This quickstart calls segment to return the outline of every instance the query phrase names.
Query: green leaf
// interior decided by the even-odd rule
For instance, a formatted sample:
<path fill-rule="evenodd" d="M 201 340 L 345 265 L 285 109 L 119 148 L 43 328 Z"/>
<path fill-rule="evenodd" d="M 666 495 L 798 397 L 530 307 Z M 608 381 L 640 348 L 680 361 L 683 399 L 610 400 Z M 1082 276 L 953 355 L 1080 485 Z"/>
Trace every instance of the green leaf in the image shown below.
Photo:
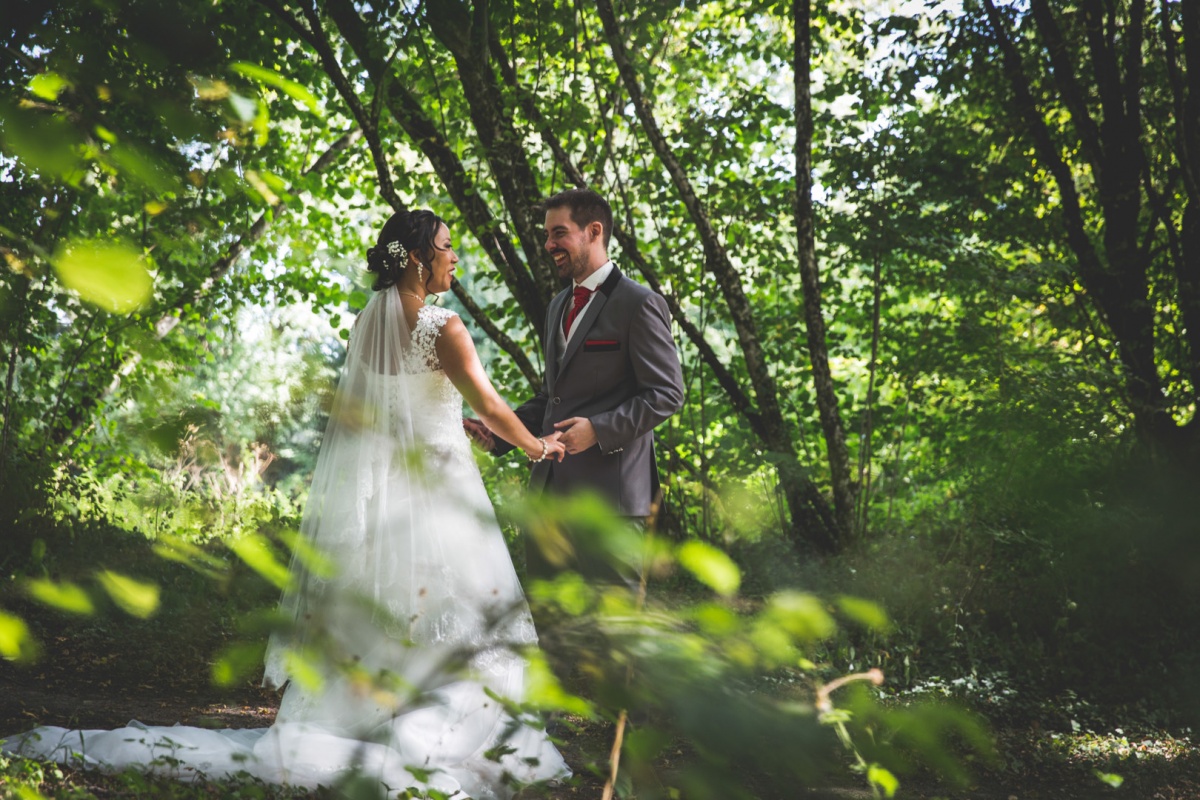
<path fill-rule="evenodd" d="M 832 635 L 836 629 L 836 625 L 817 597 L 804 593 L 792 591 L 785 591 L 772 595 L 762 616 L 777 625 L 794 637 L 801 640 L 819 640 Z"/>
<path fill-rule="evenodd" d="M 289 530 L 280 534 L 280 538 L 291 550 L 293 554 L 307 572 L 321 579 L 328 579 L 334 576 L 337 571 L 336 563 L 299 531 Z"/>
<path fill-rule="evenodd" d="M 565 689 L 554 674 L 541 651 L 536 650 L 530 653 L 526 674 L 526 701 L 538 708 L 550 710 L 558 710 L 588 718 L 593 717 L 595 712 L 590 704 L 585 698 L 572 694 Z"/>
<path fill-rule="evenodd" d="M 36 644 L 31 635 L 25 622 L 17 617 L 0 611 L 0 657 L 9 660 L 21 661 L 30 660 L 36 652 Z"/>
<path fill-rule="evenodd" d="M 121 243 L 96 240 L 71 241 L 59 249 L 52 261 L 62 285 L 79 293 L 82 299 L 111 313 L 128 314 L 144 306 L 152 294 L 153 282 L 141 255 L 130 247 Z"/>
<path fill-rule="evenodd" d="M 265 538 L 257 534 L 251 534 L 229 542 L 227 546 L 253 570 L 280 589 L 287 589 L 290 583 L 290 577 L 287 568 L 277 560 Z"/>
<path fill-rule="evenodd" d="M 162 194 L 178 189 L 178 181 L 170 173 L 161 160 L 144 149 L 133 145 L 122 143 L 114 143 L 109 147 L 108 158 L 124 177 L 158 194 Z"/>
<path fill-rule="evenodd" d="M 891 625 L 886 613 L 878 604 L 864 599 L 844 595 L 837 598 L 837 603 L 842 612 L 852 619 L 877 632 L 885 633 L 890 629 Z"/>
<path fill-rule="evenodd" d="M 258 670 L 263 660 L 265 645 L 260 643 L 238 643 L 225 648 L 212 666 L 211 673 L 213 681 L 217 686 L 228 687 L 245 680 Z"/>
<path fill-rule="evenodd" d="M 314 694 L 318 693 L 323 689 L 324 679 L 317 660 L 308 654 L 289 649 L 284 656 L 284 669 L 290 679 L 303 689 Z"/>
<path fill-rule="evenodd" d="M 230 66 L 232 70 L 242 75 L 279 89 L 294 99 L 306 105 L 311 112 L 319 114 L 319 107 L 316 97 L 304 86 L 283 76 L 271 69 L 246 62 L 237 62 Z"/>
<path fill-rule="evenodd" d="M 679 563 L 700 581 L 720 594 L 727 596 L 734 594 L 740 585 L 740 572 L 737 566 L 728 555 L 713 546 L 697 541 L 691 541 L 680 546 L 675 554 Z"/>
<path fill-rule="evenodd" d="M 83 138 L 77 130 L 57 116 L 39 113 L 0 101 L 0 118 L 4 123 L 4 136 L 0 142 L 5 152 L 18 158 L 32 171 L 61 178 L 75 186 L 82 179 L 85 162 L 79 152 L 83 145 Z"/>
<path fill-rule="evenodd" d="M 877 789 L 885 798 L 893 798 L 899 786 L 899 782 L 895 776 L 888 770 L 876 764 L 869 765 L 867 776 L 869 782 L 873 789 Z"/>
<path fill-rule="evenodd" d="M 1098 770 L 1094 772 L 1096 778 L 1114 789 L 1118 788 L 1123 784 L 1124 780 L 1123 776 L 1113 773 L 1106 773 Z"/>
<path fill-rule="evenodd" d="M 54 103 L 63 89 L 70 86 L 70 82 L 62 76 L 53 72 L 43 72 L 33 77 L 29 83 L 29 90 L 36 96 Z"/>
<path fill-rule="evenodd" d="M 69 613 L 88 615 L 94 613 L 94 606 L 88 594 L 79 586 L 70 582 L 56 583 L 47 579 L 31 579 L 25 583 L 25 591 L 35 599 L 44 604 Z"/>
<path fill-rule="evenodd" d="M 141 618 L 148 618 L 154 614 L 159 604 L 160 589 L 157 585 L 141 581 L 107 570 L 96 573 L 99 581 L 112 600 L 128 614 Z"/>

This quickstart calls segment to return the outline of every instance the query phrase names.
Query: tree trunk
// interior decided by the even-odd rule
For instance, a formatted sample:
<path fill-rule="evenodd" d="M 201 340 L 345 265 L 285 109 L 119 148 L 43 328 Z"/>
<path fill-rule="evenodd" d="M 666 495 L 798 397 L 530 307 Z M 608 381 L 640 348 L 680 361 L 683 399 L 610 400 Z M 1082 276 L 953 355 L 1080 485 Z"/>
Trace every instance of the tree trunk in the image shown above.
<path fill-rule="evenodd" d="M 839 545 L 837 522 L 824 498 L 801 468 L 790 432 L 781 412 L 775 383 L 762 347 L 751 307 L 724 246 L 714 229 L 689 179 L 658 125 L 649 101 L 644 95 L 616 19 L 611 0 L 598 0 L 596 6 L 620 77 L 648 140 L 671 178 L 704 244 L 706 267 L 716 280 L 729 311 L 746 363 L 762 422 L 766 457 L 777 465 L 781 488 L 785 494 L 791 517 L 788 536 L 800 551 L 834 552 Z"/>
<path fill-rule="evenodd" d="M 1047 0 L 1032 0 L 1031 13 L 1051 68 L 1048 78 L 1057 94 L 1039 101 L 1020 54 L 994 1 L 983 0 L 985 12 L 1011 89 L 1015 108 L 1046 170 L 1051 174 L 1061 196 L 1067 243 L 1075 258 L 1080 281 L 1112 332 L 1123 373 L 1127 401 L 1138 439 L 1156 450 L 1179 451 L 1182 433 L 1171 413 L 1156 362 L 1156 303 L 1151 290 L 1153 228 L 1164 215 L 1145 215 L 1143 190 L 1154 194 L 1142 140 L 1141 73 L 1145 19 L 1145 0 L 1132 0 L 1127 21 L 1120 19 L 1116 4 L 1082 3 L 1083 42 L 1069 42 Z M 1068 162 L 1063 155 L 1077 150 L 1074 142 L 1062 147 L 1048 126 L 1041 104 L 1063 104 L 1078 138 L 1078 150 L 1094 178 L 1094 188 L 1075 179 L 1081 168 Z M 1174 266 L 1185 307 L 1191 283 L 1185 258 Z M 1097 244 L 1089 230 L 1095 223 L 1083 213 L 1089 207 L 1099 207 L 1102 233 Z M 1194 374 L 1200 353 L 1185 345 L 1187 374 Z M 1169 31 L 1164 31 L 1169 71 L 1178 83 Z M 1175 223 L 1168 213 L 1162 221 L 1171 237 Z M 1186 137 L 1180 137 L 1179 155 L 1186 164 Z M 1185 30 L 1189 13 L 1194 14 L 1194 4 L 1184 4 Z M 1100 121 L 1095 121 L 1089 99 L 1098 106 Z M 1080 64 L 1090 65 L 1092 74 L 1080 75 Z M 1119 27 L 1124 31 L 1119 41 L 1110 34 Z M 1118 41 L 1125 46 L 1124 58 L 1118 51 Z"/>
<path fill-rule="evenodd" d="M 811 37 L 810 0 L 793 0 L 794 41 L 794 99 L 796 192 L 794 211 L 798 242 L 798 264 L 802 282 L 807 338 L 820 421 L 826 445 L 837 526 L 841 547 L 851 536 L 854 505 L 850 460 L 836 392 L 829 363 L 825 323 L 823 318 L 819 272 L 815 249 L 814 210 L 812 200 L 811 153 L 813 129 L 810 89 Z"/>

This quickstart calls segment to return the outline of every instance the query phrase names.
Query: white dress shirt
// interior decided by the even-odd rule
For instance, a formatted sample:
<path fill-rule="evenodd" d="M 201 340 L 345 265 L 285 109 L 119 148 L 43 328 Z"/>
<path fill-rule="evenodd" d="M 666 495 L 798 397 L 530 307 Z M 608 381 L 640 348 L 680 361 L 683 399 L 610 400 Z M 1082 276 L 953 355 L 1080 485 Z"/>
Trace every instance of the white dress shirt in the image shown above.
<path fill-rule="evenodd" d="M 613 261 L 609 260 L 581 282 L 573 284 L 573 288 L 578 287 L 586 288 L 592 291 L 592 295 L 576 315 L 566 336 L 566 342 L 570 341 L 572 336 L 578 328 L 587 309 L 595 298 L 595 292 L 609 276 L 614 267 Z M 569 315 L 573 300 L 569 299 L 564 313 Z"/>

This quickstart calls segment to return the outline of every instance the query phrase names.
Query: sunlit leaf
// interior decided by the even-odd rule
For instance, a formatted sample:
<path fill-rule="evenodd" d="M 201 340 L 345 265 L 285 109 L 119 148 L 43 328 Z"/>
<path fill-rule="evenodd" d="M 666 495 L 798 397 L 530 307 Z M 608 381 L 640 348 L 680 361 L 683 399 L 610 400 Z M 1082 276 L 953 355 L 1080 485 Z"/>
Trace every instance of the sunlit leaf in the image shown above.
<path fill-rule="evenodd" d="M 891 626 L 886 613 L 878 604 L 864 599 L 844 595 L 837 598 L 837 603 L 842 612 L 852 619 L 875 631 L 883 633 L 888 631 Z"/>
<path fill-rule="evenodd" d="M 82 177 L 86 161 L 79 154 L 84 139 L 78 130 L 56 115 L 41 113 L 0 102 L 0 118 L 4 123 L 2 143 L 5 152 L 20 159 L 31 171 L 63 179 L 75 185 Z"/>
<path fill-rule="evenodd" d="M 699 541 L 689 541 L 679 547 L 676 554 L 680 564 L 695 576 L 700 581 L 720 594 L 728 596 L 736 592 L 740 584 L 740 572 L 737 566 L 729 556 L 715 547 Z"/>
<path fill-rule="evenodd" d="M 244 174 L 245 179 L 266 204 L 270 205 L 274 205 L 280 202 L 280 198 L 275 193 L 263 178 L 255 170 L 246 170 Z"/>
<path fill-rule="evenodd" d="M 197 96 L 201 101 L 214 102 L 226 99 L 230 95 L 231 91 L 229 86 L 225 81 L 217 80 L 212 80 L 201 77 L 194 77 L 190 80 L 197 93 Z"/>
<path fill-rule="evenodd" d="M 107 570 L 96 573 L 101 585 L 115 603 L 127 613 L 142 618 L 147 618 L 153 615 L 158 608 L 160 592 L 158 585 L 141 581 Z"/>
<path fill-rule="evenodd" d="M 258 112 L 259 101 L 231 91 L 228 95 L 229 103 L 235 114 L 240 121 L 244 123 L 249 123 L 253 121 Z"/>
<path fill-rule="evenodd" d="M 1124 780 L 1123 776 L 1113 773 L 1107 773 L 1097 770 L 1094 774 L 1097 779 L 1115 789 L 1120 787 L 1123 784 Z"/>
<path fill-rule="evenodd" d="M 886 798 L 893 798 L 899 786 L 899 782 L 895 776 L 888 770 L 876 764 L 871 764 L 868 769 L 867 778 L 872 787 L 877 789 Z"/>
<path fill-rule="evenodd" d="M 713 603 L 706 603 L 698 606 L 693 610 L 692 614 L 701 630 L 711 635 L 728 635 L 738 630 L 741 621 L 734 611 L 724 606 Z"/>
<path fill-rule="evenodd" d="M 48 71 L 36 75 L 29 81 L 29 90 L 36 96 L 51 102 L 55 102 L 62 90 L 70 85 L 67 79 L 56 73 Z"/>
<path fill-rule="evenodd" d="M 826 638 L 834 633 L 836 626 L 832 618 L 825 609 L 823 604 L 816 596 L 794 591 L 784 591 L 770 597 L 763 615 L 767 619 L 778 625 L 797 639 L 808 641 Z"/>
<path fill-rule="evenodd" d="M 130 247 L 119 243 L 95 240 L 82 240 L 68 243 L 55 254 L 53 263 L 60 280 L 67 287 L 77 292 L 84 300 L 112 313 L 127 314 L 142 307 L 151 297 L 153 282 L 141 255 Z"/>
<path fill-rule="evenodd" d="M 297 101 L 303 103 L 312 113 L 317 113 L 319 109 L 316 97 L 304 86 L 283 76 L 271 69 L 250 63 L 244 62 L 236 62 L 231 67 L 234 71 L 244 76 L 261 82 L 281 90 Z"/>
<path fill-rule="evenodd" d="M 203 575 L 216 580 L 224 579 L 227 575 L 228 565 L 196 545 L 174 536 L 160 534 L 153 547 L 154 552 L 163 558 L 183 564 Z"/>
<path fill-rule="evenodd" d="M 32 659 L 37 650 L 36 643 L 33 639 L 25 622 L 16 616 L 0 611 L 0 656 L 7 660 L 24 661 Z"/>
<path fill-rule="evenodd" d="M 289 678 L 301 688 L 311 693 L 319 693 L 323 687 L 324 680 L 317 661 L 310 655 L 293 650 L 289 650 L 284 656 L 284 668 Z"/>
<path fill-rule="evenodd" d="M 585 717 L 592 717 L 594 712 L 590 704 L 586 699 L 572 694 L 565 690 L 556 677 L 540 651 L 534 651 L 529 654 L 526 675 L 526 700 L 533 705 L 548 710 L 558 710 Z"/>
<path fill-rule="evenodd" d="M 131 144 L 121 143 L 112 145 L 107 152 L 108 158 L 124 177 L 144 186 L 155 193 L 165 193 L 177 189 L 177 181 L 166 168 L 160 159 L 141 148 Z"/>
<path fill-rule="evenodd" d="M 333 577 L 337 570 L 335 561 L 319 549 L 306 537 L 298 531 L 291 530 L 280 533 L 280 538 L 289 548 L 306 571 L 319 578 L 326 579 Z"/>
<path fill-rule="evenodd" d="M 253 570 L 280 589 L 288 588 L 290 580 L 287 567 L 278 561 L 265 538 L 257 534 L 251 534 L 233 540 L 228 543 L 229 548 Z"/>
<path fill-rule="evenodd" d="M 25 583 L 25 589 L 30 596 L 44 604 L 69 613 L 88 615 L 94 613 L 94 606 L 88 594 L 79 586 L 70 582 L 57 583 L 47 579 L 31 579 Z"/>
<path fill-rule="evenodd" d="M 20 785 L 15 787 L 16 797 L 20 800 L 47 800 L 46 796 L 41 793 L 33 787 L 25 785 Z"/>
<path fill-rule="evenodd" d="M 169 206 L 165 203 L 158 201 L 149 201 L 143 205 L 144 210 L 151 216 L 156 216 L 166 210 Z"/>
<path fill-rule="evenodd" d="M 258 643 L 238 643 L 224 649 L 213 664 L 211 670 L 211 676 L 214 683 L 219 686 L 226 687 L 239 683 L 258 672 L 262 665 L 265 645 L 259 641 Z"/>

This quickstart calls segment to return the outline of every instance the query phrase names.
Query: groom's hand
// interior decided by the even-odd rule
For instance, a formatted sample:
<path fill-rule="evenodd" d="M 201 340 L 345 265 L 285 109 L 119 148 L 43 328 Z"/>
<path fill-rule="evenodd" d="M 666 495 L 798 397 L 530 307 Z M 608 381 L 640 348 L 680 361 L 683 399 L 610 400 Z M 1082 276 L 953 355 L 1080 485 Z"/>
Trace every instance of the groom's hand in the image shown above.
<path fill-rule="evenodd" d="M 577 454 L 590 448 L 598 442 L 593 426 L 589 419 L 581 417 L 571 417 L 555 424 L 555 429 L 561 432 L 561 440 L 569 454 Z"/>
<path fill-rule="evenodd" d="M 485 452 L 491 452 L 495 447 L 495 443 L 494 434 L 480 421 L 476 419 L 464 417 L 462 421 L 464 430 L 475 445 Z"/>

